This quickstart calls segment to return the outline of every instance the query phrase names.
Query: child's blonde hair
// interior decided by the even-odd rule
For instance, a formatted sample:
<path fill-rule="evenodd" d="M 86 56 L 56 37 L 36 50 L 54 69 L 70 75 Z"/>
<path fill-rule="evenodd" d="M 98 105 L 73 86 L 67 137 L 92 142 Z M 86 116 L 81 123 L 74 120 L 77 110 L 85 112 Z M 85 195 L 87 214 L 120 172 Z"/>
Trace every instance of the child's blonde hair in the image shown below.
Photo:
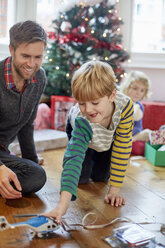
<path fill-rule="evenodd" d="M 97 99 L 105 96 L 109 96 L 113 93 L 111 92 L 116 88 L 115 81 L 115 76 L 112 68 L 108 63 L 99 61 L 91 61 L 84 63 L 74 74 L 72 80 L 72 89 L 73 97 L 78 101 L 89 101 Z"/>
<path fill-rule="evenodd" d="M 144 98 L 149 98 L 151 94 L 150 89 L 151 85 L 151 81 L 150 80 L 145 73 L 144 73 L 140 71 L 132 71 L 128 73 L 126 77 L 125 76 L 121 82 L 120 87 L 121 92 L 122 92 L 127 95 L 132 83 L 136 81 L 139 81 L 143 83 L 146 89 L 145 93 Z"/>

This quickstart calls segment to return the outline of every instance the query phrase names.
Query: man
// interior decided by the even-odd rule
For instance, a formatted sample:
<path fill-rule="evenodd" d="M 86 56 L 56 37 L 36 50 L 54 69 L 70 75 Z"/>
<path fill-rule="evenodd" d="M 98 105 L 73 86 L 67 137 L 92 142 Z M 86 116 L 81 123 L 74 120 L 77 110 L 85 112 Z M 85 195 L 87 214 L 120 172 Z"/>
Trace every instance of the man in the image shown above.
<path fill-rule="evenodd" d="M 33 135 L 33 122 L 36 116 L 38 105 L 46 83 L 46 78 L 44 70 L 40 68 L 42 61 L 43 55 L 47 40 L 46 34 L 42 27 L 33 21 L 25 21 L 14 25 L 10 30 L 10 43 L 9 48 L 11 56 L 0 62 L 0 194 L 3 198 L 10 199 L 21 198 L 23 193 L 30 193 L 35 192 L 42 188 L 46 180 L 46 175 L 44 169 L 39 165 L 40 163 L 36 153 Z M 17 136 L 18 138 L 22 154 L 22 158 L 10 154 L 9 146 Z"/>

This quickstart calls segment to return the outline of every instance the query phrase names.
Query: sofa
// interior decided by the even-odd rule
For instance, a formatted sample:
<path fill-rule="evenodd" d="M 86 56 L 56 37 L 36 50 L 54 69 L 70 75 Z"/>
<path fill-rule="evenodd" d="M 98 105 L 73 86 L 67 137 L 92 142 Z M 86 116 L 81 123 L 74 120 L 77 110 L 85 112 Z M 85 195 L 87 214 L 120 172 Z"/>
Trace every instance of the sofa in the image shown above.
<path fill-rule="evenodd" d="M 161 125 L 165 124 L 165 102 L 156 102 L 148 101 L 144 102 L 143 100 L 144 110 L 143 122 L 143 126 L 144 130 L 146 128 L 153 130 L 157 130 L 159 129 Z"/>

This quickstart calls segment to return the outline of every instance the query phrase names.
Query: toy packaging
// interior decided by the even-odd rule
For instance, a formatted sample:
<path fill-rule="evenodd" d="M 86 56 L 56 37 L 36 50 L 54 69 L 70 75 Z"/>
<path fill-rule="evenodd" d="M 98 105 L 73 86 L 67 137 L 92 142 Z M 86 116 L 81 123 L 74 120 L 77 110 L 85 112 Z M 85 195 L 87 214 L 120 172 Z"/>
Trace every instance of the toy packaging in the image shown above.
<path fill-rule="evenodd" d="M 109 236 L 104 239 L 104 241 L 108 243 L 111 247 L 117 248 L 121 248 L 125 247 L 129 248 L 130 247 L 134 248 L 137 247 L 141 247 L 150 248 L 155 247 L 155 236 L 153 233 L 146 230 L 140 226 L 136 224 L 131 224 L 124 226 L 114 229 L 113 232 L 114 232 L 112 236 Z"/>

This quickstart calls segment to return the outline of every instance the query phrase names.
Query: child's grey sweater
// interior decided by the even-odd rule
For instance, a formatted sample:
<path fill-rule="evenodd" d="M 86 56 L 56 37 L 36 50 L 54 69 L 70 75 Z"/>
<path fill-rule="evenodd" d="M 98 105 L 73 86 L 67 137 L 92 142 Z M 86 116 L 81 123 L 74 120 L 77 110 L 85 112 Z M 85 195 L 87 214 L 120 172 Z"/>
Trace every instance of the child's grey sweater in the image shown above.
<path fill-rule="evenodd" d="M 11 89 L 7 89 L 4 73 L 5 65 L 5 60 L 0 62 L 0 145 L 1 145 L 8 149 L 9 144 L 11 144 L 17 135 L 18 138 L 23 158 L 29 159 L 35 162 L 38 162 L 38 160 L 35 148 L 33 136 L 33 123 L 36 116 L 37 112 L 38 105 L 45 86 L 46 80 L 45 72 L 41 67 L 35 76 L 37 83 L 29 83 L 23 92 L 24 93 L 16 92 Z M 0 165 L 3 165 L 2 161 L 0 161 Z"/>

